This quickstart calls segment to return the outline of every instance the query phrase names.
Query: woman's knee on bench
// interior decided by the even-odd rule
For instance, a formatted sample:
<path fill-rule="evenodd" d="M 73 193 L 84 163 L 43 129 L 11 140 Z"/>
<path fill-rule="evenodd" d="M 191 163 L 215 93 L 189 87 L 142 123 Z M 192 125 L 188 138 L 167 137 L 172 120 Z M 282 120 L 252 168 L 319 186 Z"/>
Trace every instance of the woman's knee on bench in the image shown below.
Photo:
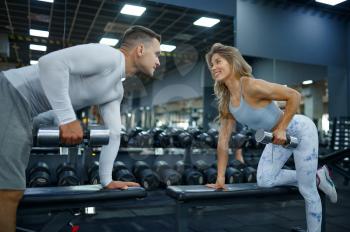
<path fill-rule="evenodd" d="M 268 188 L 273 187 L 275 186 L 275 182 L 273 177 L 271 176 L 263 175 L 261 175 L 257 177 L 257 185 L 260 187 Z"/>

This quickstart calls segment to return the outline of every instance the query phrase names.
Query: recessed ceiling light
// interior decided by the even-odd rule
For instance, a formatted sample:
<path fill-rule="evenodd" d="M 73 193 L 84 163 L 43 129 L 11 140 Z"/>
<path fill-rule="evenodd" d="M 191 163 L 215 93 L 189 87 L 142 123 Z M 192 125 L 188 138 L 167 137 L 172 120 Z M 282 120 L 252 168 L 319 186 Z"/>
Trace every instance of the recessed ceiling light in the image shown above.
<path fill-rule="evenodd" d="M 119 41 L 118 39 L 110 38 L 104 38 L 106 37 L 102 38 L 101 39 L 99 42 L 101 44 L 103 44 L 111 46 L 115 46 Z"/>
<path fill-rule="evenodd" d="M 160 46 L 160 50 L 166 52 L 171 52 L 176 49 L 176 46 L 172 45 L 162 44 Z"/>
<path fill-rule="evenodd" d="M 36 60 L 30 60 L 30 64 L 33 65 L 38 63 L 38 61 Z"/>
<path fill-rule="evenodd" d="M 31 36 L 46 37 L 46 38 L 49 37 L 49 32 L 47 31 L 32 29 L 30 29 L 30 34 Z"/>
<path fill-rule="evenodd" d="M 46 51 L 47 50 L 47 46 L 32 44 L 31 43 L 29 48 L 32 50 L 42 51 Z"/>
<path fill-rule="evenodd" d="M 201 18 L 197 20 L 192 24 L 199 26 L 207 27 L 211 27 L 220 22 L 220 20 L 218 19 L 205 17 L 201 17 Z"/>
<path fill-rule="evenodd" d="M 303 81 L 302 84 L 304 85 L 308 85 L 313 83 L 313 81 L 311 80 L 305 80 L 307 81 Z"/>
<path fill-rule="evenodd" d="M 40 1 L 45 2 L 52 3 L 55 1 L 53 0 L 37 0 Z"/>
<path fill-rule="evenodd" d="M 314 1 L 326 4 L 333 6 L 345 1 L 347 0 L 316 0 Z"/>
<path fill-rule="evenodd" d="M 137 6 L 135 5 L 125 4 L 121 11 L 120 12 L 120 13 L 130 15 L 137 16 L 141 16 L 143 14 L 146 9 L 145 7 Z"/>

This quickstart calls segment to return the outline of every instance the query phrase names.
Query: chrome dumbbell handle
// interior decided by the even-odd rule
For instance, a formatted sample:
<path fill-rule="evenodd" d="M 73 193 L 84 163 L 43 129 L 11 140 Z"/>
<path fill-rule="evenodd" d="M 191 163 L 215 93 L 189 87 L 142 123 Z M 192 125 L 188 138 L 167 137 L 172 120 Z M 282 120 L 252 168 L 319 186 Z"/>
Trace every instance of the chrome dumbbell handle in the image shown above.
<path fill-rule="evenodd" d="M 36 138 L 36 145 L 40 147 L 52 147 L 64 146 L 66 145 L 60 143 L 60 133 L 58 128 L 41 128 L 40 130 L 39 128 Z M 83 142 L 85 144 L 93 147 L 107 145 L 109 142 L 110 131 L 107 129 L 91 129 L 84 133 Z"/>
<path fill-rule="evenodd" d="M 265 144 L 272 143 L 273 139 L 273 133 L 264 131 L 263 129 L 258 129 L 255 134 L 255 139 L 257 142 Z M 287 135 L 287 140 L 284 146 L 286 148 L 295 148 L 298 146 L 299 142 L 297 138 L 292 136 Z"/>

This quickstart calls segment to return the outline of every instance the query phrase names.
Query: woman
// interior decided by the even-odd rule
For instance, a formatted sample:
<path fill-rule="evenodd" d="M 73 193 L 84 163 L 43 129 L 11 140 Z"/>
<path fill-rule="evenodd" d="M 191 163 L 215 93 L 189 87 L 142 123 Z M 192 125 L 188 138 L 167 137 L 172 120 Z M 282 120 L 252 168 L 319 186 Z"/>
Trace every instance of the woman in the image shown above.
<path fill-rule="evenodd" d="M 316 127 L 312 120 L 303 115 L 296 114 L 300 101 L 300 95 L 296 90 L 277 84 L 253 78 L 251 66 L 245 61 L 237 48 L 216 43 L 206 55 L 207 63 L 215 81 L 214 90 L 218 100 L 220 128 L 217 151 L 218 167 L 217 183 L 206 186 L 218 189 L 225 188 L 225 172 L 228 160 L 228 142 L 235 124 L 236 120 L 252 129 L 263 129 L 267 131 L 272 131 L 274 136 L 273 143 L 266 145 L 259 162 L 257 172 L 257 184 L 261 187 L 271 187 L 281 185 L 290 185 L 297 186 L 306 203 L 306 212 L 308 232 L 321 231 L 322 211 L 320 198 L 317 190 L 317 186 L 328 195 L 332 202 L 336 202 L 337 196 L 333 183 L 330 179 L 328 170 L 325 166 L 317 171 L 318 153 L 318 136 Z M 286 141 L 286 134 L 297 137 L 299 141 L 298 148 L 288 149 L 282 146 Z M 282 168 L 293 152 L 296 170 L 286 170 Z M 285 111 L 280 110 L 274 102 L 275 101 L 286 101 Z"/>

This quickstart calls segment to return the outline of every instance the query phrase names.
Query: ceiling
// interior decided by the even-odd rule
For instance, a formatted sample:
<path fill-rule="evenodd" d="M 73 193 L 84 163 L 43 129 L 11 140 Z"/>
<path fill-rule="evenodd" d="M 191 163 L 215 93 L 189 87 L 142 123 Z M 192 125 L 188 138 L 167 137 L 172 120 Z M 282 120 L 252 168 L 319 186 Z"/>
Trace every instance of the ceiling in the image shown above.
<path fill-rule="evenodd" d="M 46 53 L 60 49 L 78 44 L 98 42 L 102 36 L 107 36 L 120 38 L 124 30 L 131 25 L 142 25 L 150 28 L 162 35 L 162 43 L 177 45 L 177 49 L 172 54 L 163 54 L 163 59 L 167 59 L 165 69 L 172 68 L 177 61 L 198 58 L 215 42 L 221 42 L 227 44 L 233 44 L 234 39 L 233 16 L 221 15 L 213 13 L 143 0 L 55 0 L 53 4 L 34 0 L 2 0 L 0 4 L 0 33 L 8 34 L 10 42 L 10 57 L 1 57 L 0 63 L 13 63 L 17 66 L 27 65 L 31 59 L 36 60 L 46 52 L 29 51 L 29 43 L 48 45 Z M 342 20 L 350 20 L 350 0 L 333 7 L 323 4 L 317 3 L 313 0 L 254 0 L 254 2 L 284 8 L 299 6 L 306 10 L 312 10 L 316 9 L 326 15 Z M 138 17 L 119 14 L 125 3 L 141 5 L 147 8 L 144 14 Z M 192 24 L 201 16 L 213 17 L 222 20 L 212 28 L 199 27 Z M 49 38 L 42 38 L 29 36 L 29 28 L 44 30 L 48 30 L 50 34 Z M 187 59 L 179 59 L 173 58 L 183 56 Z"/>
<path fill-rule="evenodd" d="M 34 0 L 6 0 L 0 2 L 0 32 L 4 32 L 9 34 L 11 50 L 9 58 L 2 61 L 13 62 L 19 66 L 29 64 L 30 59 L 36 60 L 46 52 L 29 50 L 29 43 L 48 45 L 46 53 L 77 44 L 90 43 L 94 43 L 99 41 L 101 37 L 106 36 L 115 37 L 120 39 L 122 34 L 125 29 L 132 25 L 142 25 L 150 28 L 162 35 L 162 42 L 168 44 L 177 45 L 180 49 L 189 51 L 194 49 L 200 53 L 214 42 L 220 41 L 229 44 L 233 44 L 233 17 L 220 15 L 208 12 L 151 2 L 152 1 L 112 0 L 55 0 L 53 4 Z M 119 13 L 125 3 L 141 5 L 147 8 L 144 14 L 139 17 L 126 15 Z M 220 23 L 211 28 L 200 27 L 193 25 L 193 22 L 202 16 L 213 17 L 221 19 Z M 29 28 L 49 31 L 49 38 L 45 39 L 38 37 L 29 36 Z M 162 54 L 165 56 L 171 56 L 174 54 Z"/>

